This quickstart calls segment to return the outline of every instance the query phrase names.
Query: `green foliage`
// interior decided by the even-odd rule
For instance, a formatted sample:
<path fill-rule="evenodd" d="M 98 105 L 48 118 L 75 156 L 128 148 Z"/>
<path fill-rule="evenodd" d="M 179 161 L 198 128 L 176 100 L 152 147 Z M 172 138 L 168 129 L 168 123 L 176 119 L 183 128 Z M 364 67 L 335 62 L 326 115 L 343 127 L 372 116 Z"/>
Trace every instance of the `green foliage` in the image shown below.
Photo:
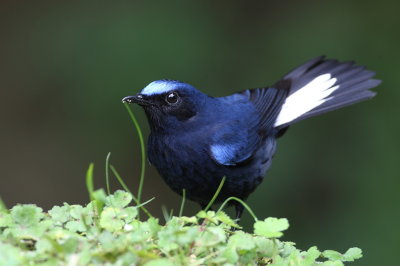
<path fill-rule="evenodd" d="M 263 221 L 257 221 L 254 225 L 254 232 L 259 235 L 271 238 L 278 237 L 280 237 L 284 234 L 281 232 L 289 228 L 289 224 L 287 220 L 287 219 L 268 218 Z"/>
<path fill-rule="evenodd" d="M 225 265 L 341 265 L 345 262 L 352 261 L 361 257 L 361 249 L 351 248 L 343 254 L 332 250 L 320 251 L 314 246 L 304 252 L 296 248 L 294 243 L 279 240 L 289 225 L 287 219 L 268 218 L 254 223 L 254 233 L 243 232 L 239 225 L 223 211 L 201 211 L 195 216 L 190 217 L 182 216 L 178 217 L 174 216 L 163 226 L 157 219 L 151 217 L 146 220 L 138 220 L 138 206 L 131 206 L 132 196 L 129 192 L 118 190 L 113 194 L 106 196 L 103 201 L 104 205 L 101 209 L 97 209 L 98 200 L 95 196 L 87 206 L 65 204 L 54 207 L 46 213 L 40 208 L 34 205 L 18 205 L 9 210 L 0 209 L 0 265 L 103 265 L 107 264 L 120 265 Z"/>
<path fill-rule="evenodd" d="M 8 210 L 0 198 L 0 265 L 134 265 L 157 266 L 182 265 L 272 265 L 280 266 L 291 265 L 313 265 L 338 266 L 362 257 L 362 251 L 358 248 L 351 248 L 343 254 L 333 250 L 319 251 L 316 246 L 304 251 L 297 249 L 294 243 L 283 241 L 279 239 L 289 227 L 288 219 L 267 218 L 263 221 L 258 220 L 250 207 L 239 198 L 230 197 L 223 202 L 217 212 L 208 210 L 216 199 L 225 181 L 224 177 L 207 207 L 192 217 L 182 216 L 186 192 L 182 191 L 183 198 L 178 217 L 164 209 L 166 224 L 162 225 L 144 206 L 153 199 L 141 203 L 141 196 L 144 180 L 144 161 L 145 155 L 143 138 L 138 123 L 129 108 L 125 105 L 138 133 L 141 144 L 142 164 L 137 198 L 132 194 L 114 167 L 109 165 L 110 153 L 107 155 L 105 168 L 107 195 L 103 189 L 94 190 L 93 174 L 94 165 L 90 164 L 86 174 L 86 184 L 91 202 L 85 206 L 64 204 L 63 206 L 55 206 L 46 213 L 40 208 L 32 204 L 18 205 Z M 253 233 L 244 232 L 238 224 L 222 210 L 231 201 L 240 202 L 255 220 Z M 110 195 L 109 178 L 109 167 L 125 191 L 119 190 Z M 139 209 L 148 216 L 148 220 L 140 220 Z M 132 200 L 136 205 L 130 207 Z"/>

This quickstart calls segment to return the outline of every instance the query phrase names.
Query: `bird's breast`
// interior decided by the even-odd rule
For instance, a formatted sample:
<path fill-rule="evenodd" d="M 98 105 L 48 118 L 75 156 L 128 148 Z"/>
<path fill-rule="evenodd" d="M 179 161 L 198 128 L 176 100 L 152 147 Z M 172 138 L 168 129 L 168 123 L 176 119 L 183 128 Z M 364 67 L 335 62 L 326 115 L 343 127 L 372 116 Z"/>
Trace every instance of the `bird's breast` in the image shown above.
<path fill-rule="evenodd" d="M 159 173 L 165 181 L 176 193 L 181 194 L 184 188 L 188 193 L 188 197 L 193 200 L 200 201 L 199 197 L 207 197 L 210 189 L 218 185 L 223 175 L 222 169 L 211 159 L 207 151 L 207 147 L 202 142 L 200 138 L 193 138 L 190 142 L 186 137 L 168 136 L 162 136 L 150 135 L 148 143 L 148 154 L 151 164 L 155 166 Z M 220 177 L 215 177 L 220 175 Z"/>
<path fill-rule="evenodd" d="M 201 137 L 193 138 L 190 141 L 183 136 L 164 136 L 150 135 L 148 143 L 148 148 L 149 160 L 157 169 L 159 173 L 167 184 L 178 194 L 182 194 L 184 188 L 188 198 L 202 204 L 207 203 L 213 195 L 221 180 L 225 175 L 227 179 L 222 192 L 224 197 L 233 196 L 244 198 L 260 183 L 271 163 L 272 156 L 275 151 L 275 139 L 268 139 L 251 160 L 243 164 L 232 166 L 226 166 L 218 164 L 209 156 L 206 145 Z"/>

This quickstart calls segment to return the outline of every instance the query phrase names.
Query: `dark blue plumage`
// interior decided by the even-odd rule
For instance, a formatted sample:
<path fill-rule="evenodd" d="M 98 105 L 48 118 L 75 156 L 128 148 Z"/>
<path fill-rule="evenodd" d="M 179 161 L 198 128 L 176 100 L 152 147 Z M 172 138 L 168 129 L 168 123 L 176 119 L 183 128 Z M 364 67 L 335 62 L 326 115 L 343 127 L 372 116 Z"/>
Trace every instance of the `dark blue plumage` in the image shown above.
<path fill-rule="evenodd" d="M 157 169 L 168 185 L 180 195 L 185 188 L 188 198 L 199 203 L 203 207 L 209 202 L 222 178 L 226 175 L 226 181 L 217 201 L 221 201 L 232 195 L 245 200 L 261 182 L 269 167 L 276 148 L 276 141 L 286 130 L 288 126 L 298 121 L 373 97 L 375 93 L 369 90 L 381 82 L 370 78 L 376 74 L 351 62 L 341 63 L 335 60 L 325 60 L 322 56 L 307 62 L 289 73 L 271 87 L 247 90 L 229 96 L 216 98 L 206 95 L 188 84 L 172 80 L 161 80 L 152 82 L 137 95 L 125 97 L 124 102 L 140 104 L 144 109 L 150 124 L 151 132 L 148 142 L 148 152 L 149 160 Z M 238 217 L 240 217 L 243 209 L 242 205 L 235 205 Z"/>

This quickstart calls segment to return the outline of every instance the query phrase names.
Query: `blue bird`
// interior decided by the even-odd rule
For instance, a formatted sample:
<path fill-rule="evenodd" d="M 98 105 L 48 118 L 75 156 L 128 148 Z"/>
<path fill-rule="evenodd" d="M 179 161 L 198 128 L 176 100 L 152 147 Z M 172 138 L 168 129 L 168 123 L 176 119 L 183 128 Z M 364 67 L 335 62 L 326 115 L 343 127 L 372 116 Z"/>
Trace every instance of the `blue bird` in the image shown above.
<path fill-rule="evenodd" d="M 186 83 L 174 80 L 159 80 L 152 82 L 136 95 L 123 98 L 123 102 L 139 104 L 144 109 L 151 129 L 148 141 L 148 155 L 150 163 L 156 167 L 159 173 L 171 189 L 180 195 L 185 188 L 187 197 L 205 207 L 211 199 L 224 176 L 226 181 L 216 201 L 221 202 L 232 195 L 245 201 L 262 181 L 271 164 L 277 145 L 277 139 L 284 134 L 289 126 L 301 120 L 372 98 L 376 93 L 369 90 L 380 84 L 380 80 L 372 79 L 375 73 L 351 62 L 339 62 L 335 60 L 328 60 L 321 56 L 307 62 L 291 71 L 275 84 L 269 87 L 244 90 L 225 97 L 210 97 Z M 243 206 L 235 202 L 236 216 L 240 218 L 243 211 Z"/>

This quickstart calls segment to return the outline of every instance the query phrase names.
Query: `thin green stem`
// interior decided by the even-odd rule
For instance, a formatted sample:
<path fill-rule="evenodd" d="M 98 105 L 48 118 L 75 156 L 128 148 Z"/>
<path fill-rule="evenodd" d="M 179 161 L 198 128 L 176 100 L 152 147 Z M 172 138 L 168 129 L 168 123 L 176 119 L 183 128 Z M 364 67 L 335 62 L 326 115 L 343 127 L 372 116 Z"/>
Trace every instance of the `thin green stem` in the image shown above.
<path fill-rule="evenodd" d="M 149 203 L 155 199 L 155 197 L 152 198 L 144 202 L 139 205 L 135 206 L 138 207 L 139 207 L 139 208 L 144 206 L 145 205 Z"/>
<path fill-rule="evenodd" d="M 0 196 L 0 211 L 4 211 L 3 210 L 5 211 L 9 209 L 7 208 L 5 203 L 4 202 L 1 198 Z"/>
<path fill-rule="evenodd" d="M 217 213 L 221 211 L 229 201 L 233 200 L 238 202 L 243 205 L 250 214 L 254 219 L 256 221 L 258 221 L 258 219 L 254 213 L 248 205 L 242 200 L 236 197 L 229 197 L 223 202 L 217 212 Z"/>
<path fill-rule="evenodd" d="M 153 217 L 149 211 L 142 205 L 144 205 L 151 201 L 152 199 L 151 200 L 144 203 L 140 203 L 138 200 L 130 190 L 121 177 L 118 172 L 113 165 L 110 165 L 110 168 L 114 175 L 117 179 L 126 192 L 130 193 L 133 199 L 139 208 L 149 217 Z"/>
<path fill-rule="evenodd" d="M 115 177 L 116 177 L 120 184 L 123 188 L 123 189 L 131 194 L 133 198 L 136 203 L 138 202 L 138 200 L 130 190 L 123 180 L 121 176 L 120 176 L 118 172 L 113 165 L 110 165 L 110 168 L 112 172 L 113 172 Z"/>
<path fill-rule="evenodd" d="M 182 194 L 182 199 L 179 213 L 179 217 L 181 217 L 183 212 L 185 202 L 186 196 L 186 191 L 187 190 L 183 189 Z"/>
<path fill-rule="evenodd" d="M 127 103 L 124 104 L 127 110 L 132 121 L 133 122 L 139 138 L 141 150 L 141 171 L 139 184 L 137 197 L 138 201 L 139 203 L 141 199 L 143 186 L 145 173 L 145 164 L 146 160 L 145 155 L 145 146 L 142 132 L 138 122 L 132 111 Z"/>
<path fill-rule="evenodd" d="M 110 151 L 107 155 L 106 159 L 105 168 L 106 185 L 107 190 L 107 194 L 109 195 L 112 193 L 110 193 L 109 176 L 109 161 L 111 153 Z"/>
<path fill-rule="evenodd" d="M 218 196 L 225 182 L 226 178 L 226 176 L 224 176 L 221 181 L 215 193 L 210 201 L 204 210 L 205 211 L 209 211 L 207 210 L 211 207 Z"/>
<path fill-rule="evenodd" d="M 165 205 L 162 205 L 161 208 L 164 219 L 167 224 L 170 219 L 169 214 Z"/>
<path fill-rule="evenodd" d="M 92 163 L 90 163 L 89 167 L 86 174 L 86 185 L 89 195 L 89 197 L 91 201 L 94 200 L 94 196 L 93 195 L 94 191 L 93 174 L 94 164 Z"/>

